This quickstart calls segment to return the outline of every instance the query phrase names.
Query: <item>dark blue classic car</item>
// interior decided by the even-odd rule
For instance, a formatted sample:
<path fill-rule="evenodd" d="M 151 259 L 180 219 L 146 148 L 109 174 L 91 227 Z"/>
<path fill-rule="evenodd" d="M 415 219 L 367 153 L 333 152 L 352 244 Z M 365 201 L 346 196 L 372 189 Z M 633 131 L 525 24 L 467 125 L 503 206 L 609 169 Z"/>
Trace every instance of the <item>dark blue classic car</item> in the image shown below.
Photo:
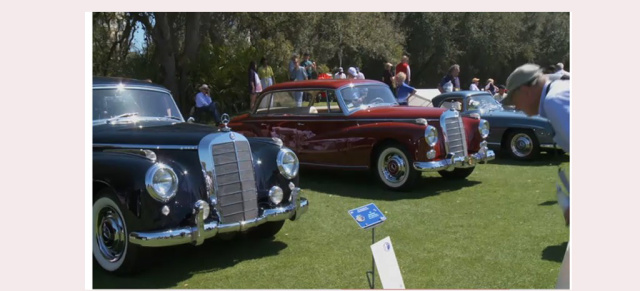
<path fill-rule="evenodd" d="M 285 221 L 298 219 L 308 208 L 308 201 L 300 196 L 298 171 L 299 165 L 296 155 L 277 138 L 247 138 L 230 130 L 225 124 L 221 129 L 203 125 L 185 123 L 169 91 L 161 86 L 136 80 L 113 78 L 93 78 L 93 229 L 92 236 L 94 260 L 108 272 L 127 273 L 138 270 L 137 257 L 141 248 L 168 246 L 182 244 L 201 245 L 204 240 L 220 234 L 244 232 L 251 237 L 271 237 L 281 229 Z"/>
<path fill-rule="evenodd" d="M 515 159 L 527 160 L 534 159 L 543 150 L 555 150 L 556 146 L 553 140 L 554 132 L 550 123 L 547 119 L 537 116 L 530 117 L 522 112 L 504 109 L 500 102 L 495 100 L 490 93 L 482 91 L 457 91 L 438 95 L 431 100 L 434 107 L 449 107 L 458 105 L 462 114 L 468 116 L 476 115 L 480 118 L 487 120 L 491 124 L 490 133 L 487 141 L 489 146 L 506 152 Z"/>

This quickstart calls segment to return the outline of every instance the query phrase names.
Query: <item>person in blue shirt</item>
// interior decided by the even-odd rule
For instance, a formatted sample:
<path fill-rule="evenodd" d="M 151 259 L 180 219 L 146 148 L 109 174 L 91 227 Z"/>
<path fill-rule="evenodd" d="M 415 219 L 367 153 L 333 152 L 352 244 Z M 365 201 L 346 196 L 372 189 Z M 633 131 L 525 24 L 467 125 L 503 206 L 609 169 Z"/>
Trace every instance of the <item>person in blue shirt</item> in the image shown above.
<path fill-rule="evenodd" d="M 208 85 L 204 84 L 199 87 L 200 92 L 196 94 L 195 99 L 196 106 L 195 109 L 195 115 L 200 116 L 205 112 L 209 112 L 213 117 L 216 123 L 216 127 L 220 122 L 220 116 L 217 107 L 217 103 L 213 102 L 209 94 L 209 89 Z M 191 116 L 189 120 L 193 121 L 195 117 Z"/>
<path fill-rule="evenodd" d="M 396 86 L 397 86 L 396 92 L 396 96 L 397 100 L 400 105 L 408 105 L 409 101 L 409 98 L 418 92 L 412 87 L 406 84 L 405 82 L 406 78 L 406 74 L 402 72 L 399 72 L 395 77 Z"/>
<path fill-rule="evenodd" d="M 569 153 L 570 149 L 570 76 L 563 77 L 543 74 L 543 70 L 536 64 L 526 64 L 517 68 L 507 79 L 507 88 L 509 93 L 502 103 L 506 105 L 515 105 L 516 110 L 521 110 L 526 114 L 530 116 L 538 114 L 548 119 L 552 126 L 555 133 L 553 139 L 565 152 Z M 558 203 L 562 208 L 566 224 L 569 225 L 570 209 L 568 193 L 569 187 L 566 176 L 560 167 L 558 173 L 563 186 L 557 184 L 558 194 Z M 570 244 L 568 244 L 559 275 L 556 288 L 561 289 L 569 289 L 569 280 Z M 562 188 L 567 189 L 565 194 Z"/>
<path fill-rule="evenodd" d="M 454 91 L 459 91 L 461 87 L 459 78 L 460 68 L 459 64 L 455 64 L 450 67 L 447 75 L 443 77 L 438 85 L 438 90 L 442 93 Z"/>

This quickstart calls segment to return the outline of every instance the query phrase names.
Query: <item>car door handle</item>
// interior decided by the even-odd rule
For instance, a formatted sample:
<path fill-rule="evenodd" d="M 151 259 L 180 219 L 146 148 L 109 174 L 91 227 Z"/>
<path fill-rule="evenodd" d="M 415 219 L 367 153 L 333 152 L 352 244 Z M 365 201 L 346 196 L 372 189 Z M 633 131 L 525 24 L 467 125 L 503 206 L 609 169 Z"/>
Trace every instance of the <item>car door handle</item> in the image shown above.
<path fill-rule="evenodd" d="M 303 123 L 297 123 L 298 126 L 302 126 L 305 124 Z"/>

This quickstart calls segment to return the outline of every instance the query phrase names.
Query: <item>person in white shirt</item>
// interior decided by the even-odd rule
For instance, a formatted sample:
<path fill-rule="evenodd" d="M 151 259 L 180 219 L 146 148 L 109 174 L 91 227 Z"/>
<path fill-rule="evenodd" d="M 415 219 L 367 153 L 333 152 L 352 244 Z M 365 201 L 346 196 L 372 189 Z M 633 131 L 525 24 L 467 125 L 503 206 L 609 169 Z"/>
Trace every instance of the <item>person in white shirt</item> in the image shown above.
<path fill-rule="evenodd" d="M 360 79 L 364 80 L 365 78 L 364 74 L 360 71 L 359 67 L 355 67 L 356 69 L 357 74 L 356 79 Z"/>
<path fill-rule="evenodd" d="M 474 91 L 479 91 L 478 85 L 480 80 L 479 78 L 473 78 L 472 81 L 471 86 L 470 84 L 469 90 Z"/>
<path fill-rule="evenodd" d="M 339 67 L 339 71 L 334 75 L 334 79 L 346 79 L 346 76 L 342 67 Z"/>

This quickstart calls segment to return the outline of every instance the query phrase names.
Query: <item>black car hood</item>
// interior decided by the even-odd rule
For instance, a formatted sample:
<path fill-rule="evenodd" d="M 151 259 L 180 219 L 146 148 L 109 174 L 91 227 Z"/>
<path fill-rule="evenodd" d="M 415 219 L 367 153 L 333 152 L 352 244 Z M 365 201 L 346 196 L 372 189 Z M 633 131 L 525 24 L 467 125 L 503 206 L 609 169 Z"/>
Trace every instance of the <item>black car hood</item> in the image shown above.
<path fill-rule="evenodd" d="M 105 124 L 93 126 L 93 144 L 134 144 L 157 145 L 198 145 L 203 136 L 220 131 L 214 126 L 171 121 L 140 121 L 140 122 L 121 124 Z"/>

